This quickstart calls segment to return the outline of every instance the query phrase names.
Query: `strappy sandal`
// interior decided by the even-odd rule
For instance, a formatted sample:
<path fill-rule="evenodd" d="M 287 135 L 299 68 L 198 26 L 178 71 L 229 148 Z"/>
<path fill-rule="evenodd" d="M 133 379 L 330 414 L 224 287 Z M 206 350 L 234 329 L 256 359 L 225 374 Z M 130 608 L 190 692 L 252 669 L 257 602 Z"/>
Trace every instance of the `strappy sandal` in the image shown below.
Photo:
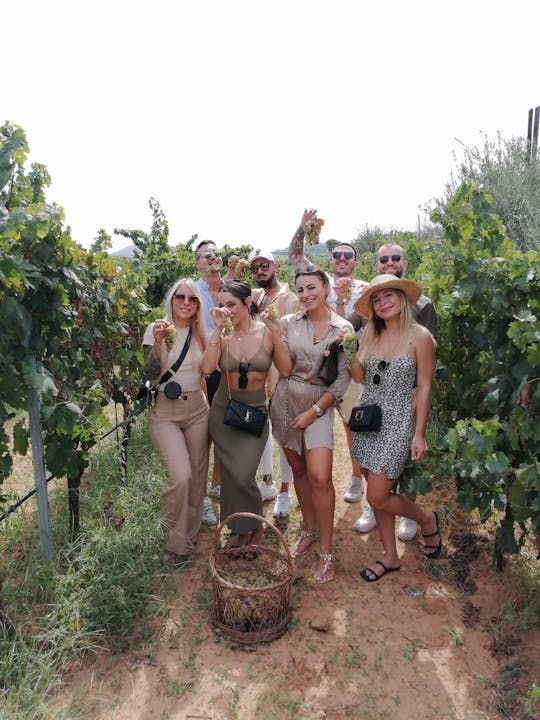
<path fill-rule="evenodd" d="M 295 559 L 303 557 L 307 553 L 309 549 L 317 540 L 319 535 L 318 530 L 308 531 L 303 530 L 301 533 L 296 543 L 294 548 L 291 552 L 291 556 Z M 300 547 L 307 538 L 309 541 L 300 551 Z"/>
<path fill-rule="evenodd" d="M 434 536 L 439 535 L 439 541 L 437 545 L 424 544 L 424 556 L 428 559 L 434 560 L 440 557 L 442 549 L 442 537 L 440 531 L 437 512 L 434 511 L 434 513 L 436 524 L 436 531 L 432 533 L 427 534 L 423 534 L 423 538 L 429 538 Z M 426 552 L 426 550 L 433 550 L 433 552 Z"/>
<path fill-rule="evenodd" d="M 334 580 L 334 574 L 329 574 L 330 570 L 332 569 L 334 557 L 332 552 L 329 553 L 319 553 L 319 558 L 324 560 L 323 566 L 321 571 L 314 574 L 314 578 L 315 582 L 321 584 L 329 582 Z"/>

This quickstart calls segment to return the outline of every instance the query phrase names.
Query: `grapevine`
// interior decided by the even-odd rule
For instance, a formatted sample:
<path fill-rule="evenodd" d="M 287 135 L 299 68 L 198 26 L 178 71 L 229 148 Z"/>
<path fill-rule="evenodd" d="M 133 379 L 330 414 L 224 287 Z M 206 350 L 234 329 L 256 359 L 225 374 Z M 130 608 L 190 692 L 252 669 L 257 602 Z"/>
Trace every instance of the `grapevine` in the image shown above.
<path fill-rule="evenodd" d="M 274 305 L 272 303 L 268 308 L 268 316 L 270 320 L 274 321 L 278 319 L 278 314 L 276 309 Z"/>

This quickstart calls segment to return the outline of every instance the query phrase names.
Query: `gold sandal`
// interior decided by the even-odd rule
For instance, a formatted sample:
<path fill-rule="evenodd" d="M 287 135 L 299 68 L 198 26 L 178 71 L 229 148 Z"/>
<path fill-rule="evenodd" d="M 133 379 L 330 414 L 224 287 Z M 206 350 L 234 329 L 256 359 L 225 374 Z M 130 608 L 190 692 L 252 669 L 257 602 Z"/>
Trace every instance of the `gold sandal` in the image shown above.
<path fill-rule="evenodd" d="M 323 566 L 321 571 L 314 574 L 314 578 L 315 582 L 321 584 L 329 582 L 334 580 L 334 574 L 329 575 L 329 571 L 332 569 L 334 560 L 332 551 L 328 553 L 319 553 L 319 558 L 324 560 Z"/>
<path fill-rule="evenodd" d="M 303 557 L 307 553 L 309 549 L 317 540 L 319 535 L 318 530 L 308 531 L 303 530 L 301 533 L 296 543 L 294 548 L 291 552 L 291 556 L 295 559 Z M 304 540 L 309 539 L 309 541 L 300 552 L 300 547 Z"/>

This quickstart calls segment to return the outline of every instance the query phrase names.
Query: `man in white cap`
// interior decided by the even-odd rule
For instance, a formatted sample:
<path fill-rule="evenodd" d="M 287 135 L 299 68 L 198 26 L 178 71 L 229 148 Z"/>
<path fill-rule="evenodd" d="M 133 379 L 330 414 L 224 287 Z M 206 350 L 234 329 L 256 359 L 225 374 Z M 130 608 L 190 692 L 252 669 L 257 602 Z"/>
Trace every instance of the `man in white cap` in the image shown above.
<path fill-rule="evenodd" d="M 296 312 L 299 308 L 298 298 L 290 289 L 287 283 L 282 283 L 277 280 L 277 272 L 278 266 L 271 252 L 256 248 L 248 255 L 248 262 L 254 281 L 258 287 L 252 291 L 252 297 L 259 313 L 268 309 L 270 305 L 274 306 L 279 317 Z M 272 433 L 269 437 L 261 458 L 262 479 L 259 486 L 263 501 L 272 500 L 277 497 L 273 512 L 273 517 L 284 517 L 288 515 L 290 506 L 289 484 L 292 480 L 292 471 L 280 446 L 280 465 L 281 483 L 279 495 L 273 481 L 272 474 Z M 277 369 L 272 365 L 268 381 L 267 393 L 271 396 L 278 379 Z"/>
<path fill-rule="evenodd" d="M 387 274 L 401 278 L 404 274 L 408 264 L 405 251 L 399 244 L 385 244 L 378 249 L 375 270 L 377 275 Z M 411 307 L 414 319 L 430 331 L 436 343 L 437 342 L 438 326 L 436 309 L 432 301 L 426 295 L 421 295 L 417 302 Z M 370 505 L 366 502 L 364 513 L 354 522 L 353 529 L 362 533 L 371 532 L 376 526 L 375 515 Z M 397 537 L 403 541 L 411 541 L 417 536 L 417 524 L 414 520 L 400 516 L 398 520 Z M 356 329 L 362 326 L 362 318 L 355 312 L 346 316 Z"/>

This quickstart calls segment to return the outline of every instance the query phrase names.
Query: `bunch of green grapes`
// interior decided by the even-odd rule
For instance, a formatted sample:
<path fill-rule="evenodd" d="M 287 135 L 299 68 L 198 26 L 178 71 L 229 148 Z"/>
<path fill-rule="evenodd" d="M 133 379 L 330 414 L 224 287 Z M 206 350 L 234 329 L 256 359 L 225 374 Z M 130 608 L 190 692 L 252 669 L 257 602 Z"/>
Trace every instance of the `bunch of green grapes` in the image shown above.
<path fill-rule="evenodd" d="M 270 304 L 268 308 L 268 315 L 270 319 L 270 320 L 274 321 L 278 319 L 278 314 L 275 305 L 271 304 Z"/>
<path fill-rule="evenodd" d="M 342 346 L 345 353 L 347 364 L 350 366 L 353 362 L 358 349 L 358 341 L 356 335 L 352 333 L 346 333 L 343 338 L 342 342 Z"/>
<path fill-rule="evenodd" d="M 247 268 L 248 268 L 249 264 L 246 259 L 239 259 L 236 264 L 235 269 L 234 278 L 241 281 L 245 280 L 245 276 Z"/>
<path fill-rule="evenodd" d="M 307 221 L 304 227 L 305 241 L 310 245 L 319 243 L 319 238 L 322 226 L 323 226 L 325 221 L 319 218 L 315 218 L 317 219 Z"/>
<path fill-rule="evenodd" d="M 176 329 L 174 325 L 170 324 L 164 331 L 164 341 L 167 351 L 171 351 L 174 345 L 176 336 Z"/>
<path fill-rule="evenodd" d="M 342 295 L 342 299 L 347 303 L 350 301 L 352 293 L 352 289 L 351 284 L 348 284 L 347 286 L 343 288 Z"/>
<path fill-rule="evenodd" d="M 229 317 L 225 317 L 223 323 L 223 334 L 226 336 L 230 336 L 232 333 L 233 328 L 232 323 Z"/>

